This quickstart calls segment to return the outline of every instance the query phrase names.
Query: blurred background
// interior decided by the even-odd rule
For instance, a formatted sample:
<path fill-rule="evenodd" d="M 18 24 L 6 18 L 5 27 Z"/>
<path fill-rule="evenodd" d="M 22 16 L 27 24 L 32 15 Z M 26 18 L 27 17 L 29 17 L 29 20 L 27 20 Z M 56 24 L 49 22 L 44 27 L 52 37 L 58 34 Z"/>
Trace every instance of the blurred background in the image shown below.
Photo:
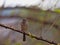
<path fill-rule="evenodd" d="M 0 0 L 0 24 L 2 24 L 9 27 L 19 30 L 21 30 L 21 23 L 24 17 L 27 21 L 28 28 L 27 26 L 28 30 L 27 28 L 26 32 L 34 35 L 41 38 L 42 36 L 42 38 L 51 42 L 53 41 L 54 42 L 59 44 L 60 42 L 60 0 Z M 26 40 L 27 41 L 23 42 L 23 34 L 13 31 L 9 29 L 7 29 L 3 27 L 0 26 L 0 45 L 53 45 L 51 44 L 50 44 L 44 41 L 33 39 L 35 38 L 31 38 L 27 36 L 26 35 Z"/>
<path fill-rule="evenodd" d="M 0 24 L 3 24 L 9 27 L 15 28 L 14 29 L 18 29 L 18 30 L 21 30 L 21 27 L 20 26 L 21 26 L 22 18 L 31 18 L 32 20 L 27 19 L 27 21 L 28 22 L 27 25 L 28 25 L 28 29 L 27 32 L 30 32 L 32 34 L 38 37 L 42 37 L 44 39 L 49 41 L 53 41 L 57 43 L 60 43 L 60 27 L 59 28 L 54 27 L 54 25 L 57 25 L 60 26 L 60 14 L 57 13 L 51 12 L 48 11 L 48 12 L 47 11 L 42 11 L 42 10 L 26 9 L 26 8 L 22 8 L 20 9 L 20 8 L 14 8 L 13 10 L 11 7 L 10 9 L 0 9 Z M 37 40 L 33 38 L 30 38 L 30 37 L 26 36 L 26 41 L 24 43 L 22 38 L 23 38 L 23 35 L 17 32 L 14 31 L 12 31 L 8 29 L 5 29 L 6 28 L 0 27 L 0 45 L 52 45 L 48 43 L 43 41 Z M 44 22 L 47 22 L 47 24 L 44 24 Z M 50 23 L 52 23 L 51 25 Z M 21 17 L 23 17 L 21 18 Z M 33 20 L 33 19 L 35 19 Z"/>

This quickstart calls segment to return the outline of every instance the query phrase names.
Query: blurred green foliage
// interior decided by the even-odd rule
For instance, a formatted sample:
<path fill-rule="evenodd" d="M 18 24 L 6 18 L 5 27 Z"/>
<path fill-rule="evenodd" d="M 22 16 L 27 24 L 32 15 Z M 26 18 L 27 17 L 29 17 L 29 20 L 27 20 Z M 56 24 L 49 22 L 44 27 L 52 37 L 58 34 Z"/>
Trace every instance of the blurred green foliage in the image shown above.
<path fill-rule="evenodd" d="M 11 43 L 9 39 L 8 38 L 5 42 L 4 41 L 5 45 L 11 45 Z"/>
<path fill-rule="evenodd" d="M 23 45 L 19 42 L 16 42 L 15 45 Z"/>
<path fill-rule="evenodd" d="M 36 45 L 43 45 L 43 43 L 36 43 Z"/>
<path fill-rule="evenodd" d="M 60 13 L 60 9 L 55 9 L 54 12 Z"/>

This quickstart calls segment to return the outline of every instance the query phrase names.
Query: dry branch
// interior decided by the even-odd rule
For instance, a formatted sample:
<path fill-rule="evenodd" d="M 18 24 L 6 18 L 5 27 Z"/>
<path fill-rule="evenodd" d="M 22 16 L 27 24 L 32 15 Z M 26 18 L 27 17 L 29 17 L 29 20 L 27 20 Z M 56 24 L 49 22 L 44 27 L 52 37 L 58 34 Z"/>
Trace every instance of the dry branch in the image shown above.
<path fill-rule="evenodd" d="M 45 25 L 52 25 L 53 23 L 54 22 L 42 21 L 35 18 L 27 17 L 26 19 L 29 21 L 38 22 L 39 23 L 43 23 Z M 17 16 L 0 16 L 0 18 L 22 18 L 23 19 L 25 17 Z M 60 30 L 60 26 L 56 24 L 54 24 L 53 27 L 54 27 L 59 30 Z"/>
<path fill-rule="evenodd" d="M 40 40 L 48 43 L 51 44 L 57 45 L 57 43 L 53 42 L 51 42 L 42 38 L 38 37 L 37 37 L 33 35 L 30 36 L 30 34 L 28 33 L 23 32 L 10 27 L 6 26 L 2 24 L 0 24 L 1 27 L 12 30 L 13 31 L 14 31 L 18 32 L 22 34 L 25 33 L 25 35 L 29 36 L 29 37 L 34 38 L 38 40 Z"/>

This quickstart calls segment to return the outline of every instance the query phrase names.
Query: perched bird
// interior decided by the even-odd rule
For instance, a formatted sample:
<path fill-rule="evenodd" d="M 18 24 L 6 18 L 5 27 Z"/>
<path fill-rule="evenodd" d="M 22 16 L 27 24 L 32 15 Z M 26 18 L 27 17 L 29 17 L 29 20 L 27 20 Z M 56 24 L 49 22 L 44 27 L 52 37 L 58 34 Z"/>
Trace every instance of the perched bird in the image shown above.
<path fill-rule="evenodd" d="M 26 41 L 26 37 L 25 33 L 27 29 L 27 26 L 26 19 L 23 19 L 21 23 L 21 30 L 23 33 L 23 41 Z"/>

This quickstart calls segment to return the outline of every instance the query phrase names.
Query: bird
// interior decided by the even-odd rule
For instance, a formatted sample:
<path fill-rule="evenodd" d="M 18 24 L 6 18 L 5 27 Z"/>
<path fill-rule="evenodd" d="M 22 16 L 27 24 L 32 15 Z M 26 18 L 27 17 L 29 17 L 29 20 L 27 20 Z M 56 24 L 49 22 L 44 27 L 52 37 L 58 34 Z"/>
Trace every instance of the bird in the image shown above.
<path fill-rule="evenodd" d="M 26 37 L 25 33 L 27 29 L 27 26 L 26 19 L 23 19 L 21 23 L 21 30 L 23 33 L 23 41 L 26 41 Z"/>

